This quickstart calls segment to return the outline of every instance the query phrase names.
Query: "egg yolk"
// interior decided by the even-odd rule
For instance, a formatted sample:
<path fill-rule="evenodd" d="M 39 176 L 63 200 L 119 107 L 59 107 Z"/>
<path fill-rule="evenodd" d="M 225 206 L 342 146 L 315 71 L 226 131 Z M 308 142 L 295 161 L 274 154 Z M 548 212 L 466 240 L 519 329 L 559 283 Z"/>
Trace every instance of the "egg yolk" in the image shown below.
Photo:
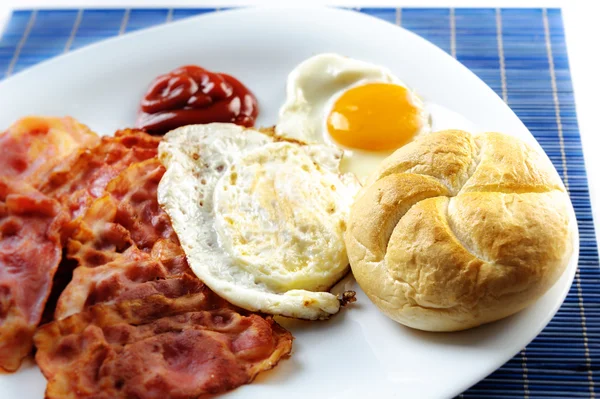
<path fill-rule="evenodd" d="M 379 83 L 372 83 L 349 89 L 336 101 L 327 119 L 327 128 L 330 135 L 337 143 L 350 148 L 377 151 L 391 150 L 401 147 L 412 139 L 421 128 L 420 110 L 412 102 L 410 94 L 406 88 L 395 84 Z"/>

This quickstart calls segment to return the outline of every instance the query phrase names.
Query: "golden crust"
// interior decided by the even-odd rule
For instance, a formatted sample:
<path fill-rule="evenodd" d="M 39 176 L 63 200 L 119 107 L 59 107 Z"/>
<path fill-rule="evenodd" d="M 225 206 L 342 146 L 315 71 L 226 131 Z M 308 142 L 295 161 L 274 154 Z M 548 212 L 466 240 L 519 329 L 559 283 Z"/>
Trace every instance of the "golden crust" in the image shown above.
<path fill-rule="evenodd" d="M 486 133 L 476 137 L 461 131 L 442 131 L 425 137 L 402 148 L 389 157 L 369 179 L 352 208 L 345 239 L 353 273 L 366 294 L 387 316 L 410 327 L 431 331 L 457 331 L 493 321 L 517 312 L 535 301 L 553 285 L 563 272 L 571 255 L 573 222 L 570 215 L 569 199 L 558 175 L 546 157 L 517 139 L 497 133 Z"/>
<path fill-rule="evenodd" d="M 451 193 L 455 194 L 473 172 L 477 162 L 478 147 L 472 135 L 466 132 L 458 130 L 446 130 L 436 133 L 423 136 L 418 140 L 419 145 L 414 145 L 414 142 L 400 148 L 382 162 L 378 168 L 367 180 L 366 187 L 388 175 L 400 173 L 410 173 L 430 176 L 435 178 L 447 186 Z"/>
<path fill-rule="evenodd" d="M 525 143 L 510 136 L 499 133 L 486 133 L 476 138 L 476 142 L 480 148 L 478 167 L 466 184 L 462 188 L 461 192 L 479 192 L 486 191 L 516 193 L 541 192 L 554 190 L 566 191 L 555 169 L 545 156 Z"/>

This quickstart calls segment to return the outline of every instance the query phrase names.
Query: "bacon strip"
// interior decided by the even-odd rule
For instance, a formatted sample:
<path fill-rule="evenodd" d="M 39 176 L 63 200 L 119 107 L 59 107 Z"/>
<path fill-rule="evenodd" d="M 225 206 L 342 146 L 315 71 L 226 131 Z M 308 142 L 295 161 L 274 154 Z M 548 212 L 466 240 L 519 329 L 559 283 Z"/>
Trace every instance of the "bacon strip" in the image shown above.
<path fill-rule="evenodd" d="M 40 186 L 40 191 L 56 199 L 67 206 L 73 219 L 83 214 L 93 200 L 103 195 L 106 185 L 124 169 L 134 163 L 155 157 L 160 139 L 140 131 L 130 129 L 116 132 L 115 137 L 102 137 L 100 143 L 93 148 L 81 150 L 57 166 L 48 174 L 47 178 Z"/>
<path fill-rule="evenodd" d="M 134 248 L 133 247 L 115 260 L 106 264 L 92 268 L 83 266 L 79 266 L 74 270 L 72 279 L 59 298 L 55 312 L 55 319 L 61 319 L 81 311 L 90 306 L 100 303 L 112 303 L 131 296 L 133 292 L 152 292 L 156 286 L 172 278 L 186 276 L 193 276 L 194 281 L 198 279 L 187 271 L 171 270 L 165 267 L 163 263 L 147 254 Z"/>
<path fill-rule="evenodd" d="M 165 170 L 156 158 L 131 165 L 107 185 L 105 194 L 93 202 L 82 216 L 69 244 L 68 256 L 78 262 L 79 266 L 74 271 L 72 281 L 63 292 L 58 302 L 55 314 L 57 320 L 79 312 L 89 306 L 102 302 L 115 302 L 132 290 L 150 289 L 155 281 L 193 273 L 189 269 L 176 235 L 165 212 L 158 205 L 156 195 L 157 187 Z"/>
<path fill-rule="evenodd" d="M 27 117 L 19 120 L 9 127 L 7 131 L 0 135 L 0 147 L 2 151 L 2 157 L 0 157 L 0 175 L 15 180 L 24 180 L 33 185 L 38 185 L 50 170 L 71 154 L 82 148 L 95 146 L 99 141 L 99 137 L 86 126 L 69 117 L 60 118 L 48 117 Z"/>
<path fill-rule="evenodd" d="M 0 368 L 10 372 L 17 370 L 23 358 L 27 356 L 32 348 L 32 339 L 34 331 L 41 319 L 44 307 L 51 289 L 52 280 L 62 256 L 62 230 L 69 218 L 56 201 L 45 196 L 26 184 L 0 178 Z"/>
<path fill-rule="evenodd" d="M 121 253 L 133 246 L 147 253 L 154 252 L 156 256 L 164 256 L 165 251 L 171 255 L 183 258 L 183 252 L 174 255 L 163 248 L 171 243 L 178 248 L 179 241 L 171 225 L 169 217 L 157 203 L 157 188 L 165 170 L 156 157 L 142 162 L 134 163 L 108 183 L 103 196 L 92 203 L 81 219 L 69 245 L 69 257 L 77 260 L 81 266 L 92 267 L 113 261 Z"/>
<path fill-rule="evenodd" d="M 42 326 L 35 335 L 35 343 L 38 349 L 35 359 L 48 380 L 46 398 L 161 398 L 186 399 L 224 392 L 252 381 L 258 373 L 274 367 L 281 358 L 289 355 L 293 337 L 270 318 L 266 319 L 254 314 L 242 315 L 231 309 L 215 307 L 215 296 L 202 285 L 196 293 L 171 299 L 161 295 L 153 295 L 142 300 L 130 300 L 111 305 L 96 305 L 82 313 Z"/>

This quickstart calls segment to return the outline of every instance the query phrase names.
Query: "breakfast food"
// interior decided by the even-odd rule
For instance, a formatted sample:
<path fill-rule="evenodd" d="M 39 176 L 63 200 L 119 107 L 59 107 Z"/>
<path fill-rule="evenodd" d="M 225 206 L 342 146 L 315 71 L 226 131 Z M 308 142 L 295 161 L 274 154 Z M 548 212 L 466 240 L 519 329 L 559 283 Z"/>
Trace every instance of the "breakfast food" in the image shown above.
<path fill-rule="evenodd" d="M 371 176 L 352 207 L 346 239 L 352 270 L 360 286 L 374 303 L 389 317 L 410 327 L 431 331 L 453 331 L 466 329 L 506 317 L 533 303 L 555 283 L 565 269 L 571 254 L 573 221 L 570 212 L 568 196 L 558 175 L 547 158 L 537 150 L 513 137 L 497 133 L 487 133 L 475 136 L 463 131 L 442 131 L 424 137 L 400 149 L 384 161 Z"/>
<path fill-rule="evenodd" d="M 258 104 L 256 98 L 245 85 L 231 75 L 211 72 L 198 66 L 188 65 L 176 69 L 155 79 L 142 101 L 136 126 L 152 134 L 162 134 L 181 126 L 214 122 L 229 122 L 248 127 L 253 127 L 258 113 Z"/>
<path fill-rule="evenodd" d="M 47 178 L 38 185 L 42 192 L 58 200 L 62 204 L 68 208 L 73 218 L 82 215 L 94 199 L 102 195 L 105 187 L 111 179 L 118 175 L 123 169 L 135 162 L 141 161 L 155 157 L 160 139 L 138 130 L 127 129 L 116 132 L 114 136 L 102 137 L 97 145 L 89 149 L 82 149 L 54 167 L 48 174 Z"/>
<path fill-rule="evenodd" d="M 60 118 L 50 117 L 25 117 L 12 124 L 7 131 L 0 135 L 0 147 L 3 151 L 0 160 L 0 175 L 16 180 L 24 180 L 33 185 L 46 178 L 47 173 L 67 157 L 78 150 L 96 145 L 99 140 L 98 136 L 84 125 L 69 117 Z"/>
<path fill-rule="evenodd" d="M 272 368 L 291 352 L 292 336 L 270 317 L 243 311 L 220 298 L 198 279 L 190 269 L 169 218 L 157 203 L 157 188 L 165 170 L 156 156 L 159 139 L 138 130 L 123 130 L 110 137 L 100 138 L 72 119 L 25 118 L 0 137 L 13 169 L 6 169 L 0 180 L 0 369 L 13 372 L 31 351 L 35 332 L 36 361 L 48 379 L 46 398 L 64 398 L 197 397 L 226 391 L 252 381 L 259 372 Z"/>
<path fill-rule="evenodd" d="M 167 170 L 159 185 L 158 200 L 170 217 L 193 272 L 215 292 L 232 303 L 245 309 L 306 319 L 325 318 L 339 311 L 340 302 L 336 296 L 326 291 L 348 271 L 348 262 L 343 238 L 348 210 L 358 186 L 353 176 L 339 173 L 341 151 L 326 145 L 303 145 L 275 140 L 267 134 L 233 125 L 215 124 L 182 127 L 168 133 L 159 147 L 159 157 Z"/>
<path fill-rule="evenodd" d="M 67 210 L 58 202 L 34 188 L 41 186 L 54 168 L 74 154 L 98 143 L 99 138 L 84 125 L 69 117 L 62 118 L 42 117 L 25 117 L 12 124 L 9 129 L 0 135 L 0 147 L 2 154 L 0 161 L 0 369 L 11 372 L 18 369 L 22 361 L 31 351 L 33 334 L 42 318 L 44 307 L 51 293 L 53 280 L 62 258 L 62 249 L 68 234 L 67 224 L 71 221 Z"/>
<path fill-rule="evenodd" d="M 63 228 L 69 219 L 67 214 L 57 202 L 45 196 L 26 183 L 0 178 L 0 370 L 13 371 L 19 368 L 21 361 L 31 352 L 33 334 L 42 317 L 44 306 L 50 293 L 52 280 L 62 256 Z"/>
<path fill-rule="evenodd" d="M 192 275 L 169 219 L 157 202 L 156 191 L 164 169 L 156 157 L 148 160 L 132 164 L 108 183 L 103 196 L 95 200 L 80 219 L 68 245 L 68 257 L 77 261 L 72 280 L 63 291 L 56 305 L 55 318 L 60 319 L 82 311 L 86 307 L 99 303 L 112 303 L 141 292 L 148 294 L 179 286 L 182 281 L 165 281 L 169 279 L 185 279 L 184 274 Z"/>
<path fill-rule="evenodd" d="M 441 122 L 460 127 L 462 116 L 422 99 L 387 68 L 333 54 L 320 54 L 301 63 L 289 75 L 286 100 L 276 127 L 252 129 L 259 111 L 255 96 L 236 78 L 189 65 L 157 77 L 142 100 L 136 129 L 124 129 L 102 139 L 72 118 L 23 118 L 0 137 L 0 148 L 8 155 L 0 159 L 0 368 L 12 373 L 31 352 L 47 381 L 46 398 L 209 398 L 246 384 L 291 354 L 293 336 L 275 321 L 274 315 L 313 320 L 328 319 L 354 298 L 354 291 L 333 294 L 352 287 L 353 279 L 341 279 L 351 268 L 365 293 L 389 317 L 413 328 L 434 331 L 458 331 L 514 314 L 544 294 L 561 275 L 570 256 L 573 221 L 566 191 L 548 160 L 526 144 L 497 132 L 476 136 L 457 130 L 429 133 Z M 290 322 L 294 328 L 311 324 Z"/>
<path fill-rule="evenodd" d="M 37 349 L 36 360 L 48 382 L 46 399 L 80 398 L 196 398 L 227 391 L 252 381 L 259 372 L 272 368 L 291 351 L 292 335 L 272 321 L 254 314 L 244 315 L 237 312 L 200 284 L 195 292 L 172 299 L 159 295 L 152 295 L 139 300 L 130 300 L 111 305 L 96 305 L 84 312 L 43 326 L 36 332 L 35 341 Z"/>
<path fill-rule="evenodd" d="M 281 108 L 276 130 L 278 136 L 307 143 L 325 143 L 337 146 L 345 150 L 342 170 L 354 173 L 362 180 L 374 169 L 381 160 L 414 138 L 430 131 L 429 116 L 421 99 L 386 68 L 334 54 L 321 54 L 303 61 L 288 75 L 286 103 Z"/>
<path fill-rule="evenodd" d="M 94 267 L 112 260 L 126 252 L 129 248 L 134 247 L 149 254 L 155 253 L 159 258 L 164 256 L 163 249 L 170 245 L 176 247 L 178 240 L 167 215 L 158 205 L 156 196 L 158 185 L 165 171 L 159 160 L 155 157 L 131 164 L 106 185 L 103 195 L 94 201 L 79 221 L 78 229 L 72 235 L 68 250 L 69 257 L 77 259 L 79 263 L 88 267 Z"/>

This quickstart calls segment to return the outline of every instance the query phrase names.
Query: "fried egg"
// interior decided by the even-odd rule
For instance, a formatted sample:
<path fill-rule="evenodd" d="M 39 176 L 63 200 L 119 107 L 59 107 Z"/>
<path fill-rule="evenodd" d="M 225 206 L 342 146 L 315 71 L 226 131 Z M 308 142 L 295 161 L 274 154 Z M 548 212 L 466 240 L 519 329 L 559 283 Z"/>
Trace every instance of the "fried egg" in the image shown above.
<path fill-rule="evenodd" d="M 360 185 L 352 174 L 340 174 L 341 149 L 325 145 L 304 145 L 276 140 L 263 133 L 231 124 L 214 123 L 183 127 L 169 132 L 159 146 L 159 158 L 167 169 L 158 187 L 158 201 L 170 217 L 193 272 L 216 293 L 230 302 L 247 310 L 306 319 L 322 319 L 339 311 L 340 303 L 336 296 L 327 291 L 348 271 L 348 260 L 343 238 L 349 208 Z"/>
<path fill-rule="evenodd" d="M 279 119 L 275 131 L 278 136 L 310 143 L 319 143 L 335 145 L 344 151 L 342 172 L 352 172 L 362 180 L 387 156 L 416 137 L 430 131 L 429 115 L 419 97 L 387 69 L 380 66 L 334 54 L 320 54 L 306 60 L 297 66 L 288 76 L 286 101 L 279 111 Z"/>

